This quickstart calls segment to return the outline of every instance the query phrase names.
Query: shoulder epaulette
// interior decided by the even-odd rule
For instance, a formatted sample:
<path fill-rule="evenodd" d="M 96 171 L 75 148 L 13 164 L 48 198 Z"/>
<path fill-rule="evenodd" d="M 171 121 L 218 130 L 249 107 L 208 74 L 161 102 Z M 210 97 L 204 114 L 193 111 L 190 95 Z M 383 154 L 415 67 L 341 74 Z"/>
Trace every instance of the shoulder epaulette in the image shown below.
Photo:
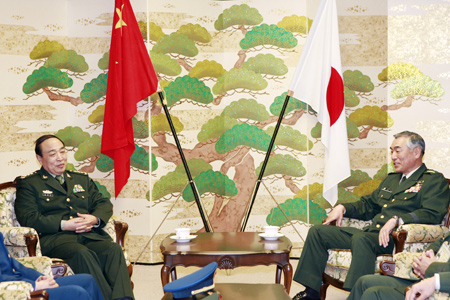
<path fill-rule="evenodd" d="M 22 179 L 29 177 L 37 173 L 37 171 L 35 171 L 27 175 L 21 176 L 19 177 Z"/>
<path fill-rule="evenodd" d="M 75 170 L 66 170 L 67 172 L 71 172 L 72 173 L 84 175 L 88 176 L 88 173 Z"/>
<path fill-rule="evenodd" d="M 431 173 L 429 174 L 440 173 L 436 171 L 431 169 L 427 169 L 425 173 Z"/>

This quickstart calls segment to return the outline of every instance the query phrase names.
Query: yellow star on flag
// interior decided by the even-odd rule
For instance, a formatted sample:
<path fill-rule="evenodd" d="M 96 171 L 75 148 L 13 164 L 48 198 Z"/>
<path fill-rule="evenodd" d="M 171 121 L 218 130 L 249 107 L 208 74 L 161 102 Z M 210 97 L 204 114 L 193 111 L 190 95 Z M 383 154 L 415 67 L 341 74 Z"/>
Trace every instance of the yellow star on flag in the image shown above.
<path fill-rule="evenodd" d="M 123 26 L 127 26 L 127 24 L 123 21 L 122 16 L 122 12 L 124 5 L 122 5 L 121 9 L 117 8 L 116 7 L 116 12 L 118 15 L 119 19 L 116 24 L 115 27 L 115 29 L 122 28 Z"/>

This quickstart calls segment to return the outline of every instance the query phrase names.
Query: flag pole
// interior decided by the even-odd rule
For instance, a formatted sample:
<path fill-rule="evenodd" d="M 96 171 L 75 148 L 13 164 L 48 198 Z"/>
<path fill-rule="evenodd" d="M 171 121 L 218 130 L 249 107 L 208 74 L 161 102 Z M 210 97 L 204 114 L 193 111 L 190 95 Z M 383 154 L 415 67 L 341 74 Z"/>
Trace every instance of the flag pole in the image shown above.
<path fill-rule="evenodd" d="M 200 215 L 202 219 L 204 227 L 206 232 L 210 232 L 213 231 L 209 219 L 205 216 L 204 212 L 204 208 L 199 196 L 195 183 L 192 178 L 190 171 L 182 149 L 179 141 L 177 135 L 175 128 L 172 121 L 166 104 L 164 100 L 163 91 L 158 91 L 159 98 L 162 106 L 164 110 L 166 116 L 170 127 L 182 161 L 185 170 L 195 199 L 195 201 L 198 207 Z"/>
<path fill-rule="evenodd" d="M 265 169 L 269 160 L 271 151 L 273 147 L 275 140 L 287 107 L 290 98 L 293 94 L 293 92 L 289 90 L 284 101 L 284 103 L 279 115 L 278 120 L 271 139 L 268 149 L 257 180 L 250 203 L 249 202 L 248 208 L 243 220 L 241 227 L 241 232 L 244 232 L 247 224 L 248 220 L 250 214 L 260 185 L 264 174 Z"/>

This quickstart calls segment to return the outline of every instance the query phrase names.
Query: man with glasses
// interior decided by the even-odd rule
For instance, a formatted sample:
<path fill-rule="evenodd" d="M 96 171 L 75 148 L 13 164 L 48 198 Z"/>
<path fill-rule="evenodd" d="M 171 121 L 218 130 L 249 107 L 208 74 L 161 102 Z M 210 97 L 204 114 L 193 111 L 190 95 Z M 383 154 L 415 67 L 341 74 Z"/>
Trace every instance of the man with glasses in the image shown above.
<path fill-rule="evenodd" d="M 121 246 L 112 241 L 111 237 L 102 229 L 112 215 L 113 207 L 109 199 L 100 193 L 94 182 L 87 174 L 66 170 L 67 162 L 67 155 L 64 142 L 54 135 L 43 135 L 35 141 L 35 150 L 36 156 L 42 167 L 35 172 L 18 180 L 15 207 L 15 212 L 20 225 L 35 228 L 39 235 L 43 255 L 58 258 L 65 260 L 75 273 L 89 273 L 93 275 L 99 286 L 104 299 L 133 299 L 133 294 L 126 264 Z"/>

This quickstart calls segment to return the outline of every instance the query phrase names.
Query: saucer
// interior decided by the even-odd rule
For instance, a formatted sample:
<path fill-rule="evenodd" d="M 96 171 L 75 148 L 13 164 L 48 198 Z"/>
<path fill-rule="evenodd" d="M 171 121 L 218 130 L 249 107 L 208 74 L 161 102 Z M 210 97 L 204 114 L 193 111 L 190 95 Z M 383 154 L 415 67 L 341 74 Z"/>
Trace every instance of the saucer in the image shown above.
<path fill-rule="evenodd" d="M 186 237 L 184 237 L 182 238 L 175 235 L 174 235 L 169 238 L 176 240 L 176 242 L 188 242 L 193 239 L 197 237 L 197 235 L 190 235 Z"/>
<path fill-rule="evenodd" d="M 265 233 L 261 233 L 258 235 L 266 240 L 271 241 L 276 240 L 280 237 L 284 236 L 283 234 L 279 233 L 277 233 L 273 235 L 269 235 Z"/>

